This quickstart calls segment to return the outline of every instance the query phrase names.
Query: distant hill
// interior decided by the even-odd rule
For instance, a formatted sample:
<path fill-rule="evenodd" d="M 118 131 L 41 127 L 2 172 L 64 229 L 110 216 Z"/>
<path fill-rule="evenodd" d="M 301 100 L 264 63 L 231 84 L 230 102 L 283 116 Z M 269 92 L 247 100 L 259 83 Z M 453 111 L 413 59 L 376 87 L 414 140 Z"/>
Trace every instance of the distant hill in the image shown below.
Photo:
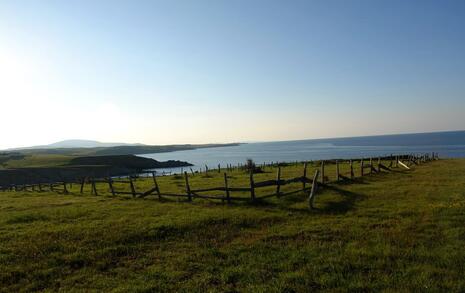
<path fill-rule="evenodd" d="M 26 147 L 10 149 L 8 150 L 16 150 L 39 149 L 46 149 L 67 148 L 95 148 L 104 147 L 127 146 L 141 146 L 144 144 L 139 144 L 117 143 L 109 143 L 92 140 L 74 139 L 65 140 L 46 145 L 43 145 Z"/>
<path fill-rule="evenodd" d="M 195 145 L 197 144 L 173 145 L 146 145 L 138 144 L 134 145 L 126 144 L 114 146 L 105 146 L 91 147 L 89 143 L 84 147 L 74 147 L 70 146 L 62 147 L 53 146 L 51 145 L 18 149 L 5 151 L 4 153 L 7 154 L 15 153 L 25 155 L 54 155 L 77 156 L 93 156 L 116 155 L 133 155 L 144 154 L 179 151 L 184 150 L 191 150 L 201 148 L 221 147 L 238 145 L 238 143 L 220 144 L 203 144 Z"/>

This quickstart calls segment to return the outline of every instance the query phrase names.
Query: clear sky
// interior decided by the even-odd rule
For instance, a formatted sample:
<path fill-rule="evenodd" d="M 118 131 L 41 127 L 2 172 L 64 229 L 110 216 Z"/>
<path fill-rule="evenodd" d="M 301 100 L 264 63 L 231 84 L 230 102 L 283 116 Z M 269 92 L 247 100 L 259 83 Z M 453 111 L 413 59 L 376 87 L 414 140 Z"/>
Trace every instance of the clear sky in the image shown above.
<path fill-rule="evenodd" d="M 408 1 L 378 0 L 270 1 L 238 0 L 94 1 L 0 0 L 0 148 L 42 144 L 75 138 L 155 144 L 280 140 L 465 129 L 465 1 Z"/>

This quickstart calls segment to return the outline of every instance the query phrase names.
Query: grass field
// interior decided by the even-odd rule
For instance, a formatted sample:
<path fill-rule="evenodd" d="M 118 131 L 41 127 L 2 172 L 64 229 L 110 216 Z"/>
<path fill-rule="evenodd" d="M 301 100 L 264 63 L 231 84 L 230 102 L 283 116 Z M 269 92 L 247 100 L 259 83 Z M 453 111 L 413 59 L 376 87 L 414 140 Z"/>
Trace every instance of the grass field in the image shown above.
<path fill-rule="evenodd" d="M 53 167 L 67 164 L 70 160 L 74 158 L 73 156 L 62 155 L 58 154 L 34 154 L 30 155 L 26 155 L 21 159 L 13 159 L 8 161 L 1 166 L 4 168 L 9 168 L 42 167 Z"/>
<path fill-rule="evenodd" d="M 366 177 L 354 184 L 340 184 L 320 192 L 316 200 L 317 211 L 307 210 L 306 194 L 300 193 L 255 204 L 234 203 L 230 206 L 198 199 L 192 203 L 150 198 L 135 200 L 125 197 L 79 195 L 76 185 L 69 196 L 53 193 L 10 192 L 0 193 L 0 285 L 2 291 L 60 290 L 73 291 L 136 291 L 307 292 L 313 290 L 366 291 L 371 290 L 464 292 L 465 286 L 465 160 L 441 160 L 416 167 L 413 171 L 385 173 Z M 159 179 L 160 187 L 167 191 L 184 190 L 183 177 L 170 176 Z M 197 175 L 190 179 L 193 187 L 222 185 L 221 174 L 212 174 L 210 179 Z M 246 186 L 248 177 L 237 172 L 230 175 L 232 186 Z M 301 176 L 301 165 L 283 168 L 283 178 Z M 257 180 L 275 178 L 275 169 L 257 176 Z M 135 183 L 142 190 L 150 186 L 149 179 Z M 106 187 L 102 185 L 98 189 L 103 193 Z M 329 165 L 328 175 L 334 174 Z M 285 188 L 298 188 L 301 184 Z"/>

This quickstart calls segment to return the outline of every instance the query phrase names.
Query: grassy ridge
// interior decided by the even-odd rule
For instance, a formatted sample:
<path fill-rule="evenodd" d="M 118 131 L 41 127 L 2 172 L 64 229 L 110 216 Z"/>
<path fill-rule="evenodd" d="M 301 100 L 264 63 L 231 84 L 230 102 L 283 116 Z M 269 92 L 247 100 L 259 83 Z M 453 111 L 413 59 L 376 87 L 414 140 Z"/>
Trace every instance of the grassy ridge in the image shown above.
<path fill-rule="evenodd" d="M 444 160 L 416 167 L 415 171 L 368 176 L 356 184 L 338 185 L 319 194 L 316 203 L 319 209 L 311 212 L 306 209 L 305 194 L 298 194 L 253 205 L 236 203 L 230 206 L 197 200 L 192 203 L 154 200 L 130 200 L 123 197 L 64 195 L 45 193 L 0 193 L 0 285 L 3 290 L 65 290 L 168 291 L 234 291 L 273 292 L 330 289 L 414 291 L 465 291 L 465 226 L 465 197 L 465 160 Z M 172 176 L 158 179 L 162 189 L 183 190 L 183 179 Z M 221 176 L 212 174 L 212 178 L 192 177 L 191 184 L 195 186 L 221 183 Z M 283 169 L 283 178 L 301 176 L 301 165 Z M 235 173 L 232 185 L 246 185 L 246 175 Z M 136 182 L 139 189 L 150 185 L 149 180 Z M 274 178 L 276 170 L 270 170 L 263 178 Z M 332 175 L 334 166 L 328 166 L 327 174 Z M 104 192 L 106 187 L 102 185 L 98 189 Z"/>

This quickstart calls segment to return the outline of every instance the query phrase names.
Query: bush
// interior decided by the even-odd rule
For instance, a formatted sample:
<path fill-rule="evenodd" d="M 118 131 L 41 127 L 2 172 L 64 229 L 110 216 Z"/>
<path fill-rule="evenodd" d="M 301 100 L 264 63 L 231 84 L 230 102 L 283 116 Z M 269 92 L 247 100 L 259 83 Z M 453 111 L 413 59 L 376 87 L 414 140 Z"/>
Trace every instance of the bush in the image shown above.
<path fill-rule="evenodd" d="M 245 167 L 244 165 L 245 170 L 249 173 L 263 173 L 263 170 L 259 167 L 256 166 L 255 162 L 251 159 L 247 159 L 246 162 Z"/>

